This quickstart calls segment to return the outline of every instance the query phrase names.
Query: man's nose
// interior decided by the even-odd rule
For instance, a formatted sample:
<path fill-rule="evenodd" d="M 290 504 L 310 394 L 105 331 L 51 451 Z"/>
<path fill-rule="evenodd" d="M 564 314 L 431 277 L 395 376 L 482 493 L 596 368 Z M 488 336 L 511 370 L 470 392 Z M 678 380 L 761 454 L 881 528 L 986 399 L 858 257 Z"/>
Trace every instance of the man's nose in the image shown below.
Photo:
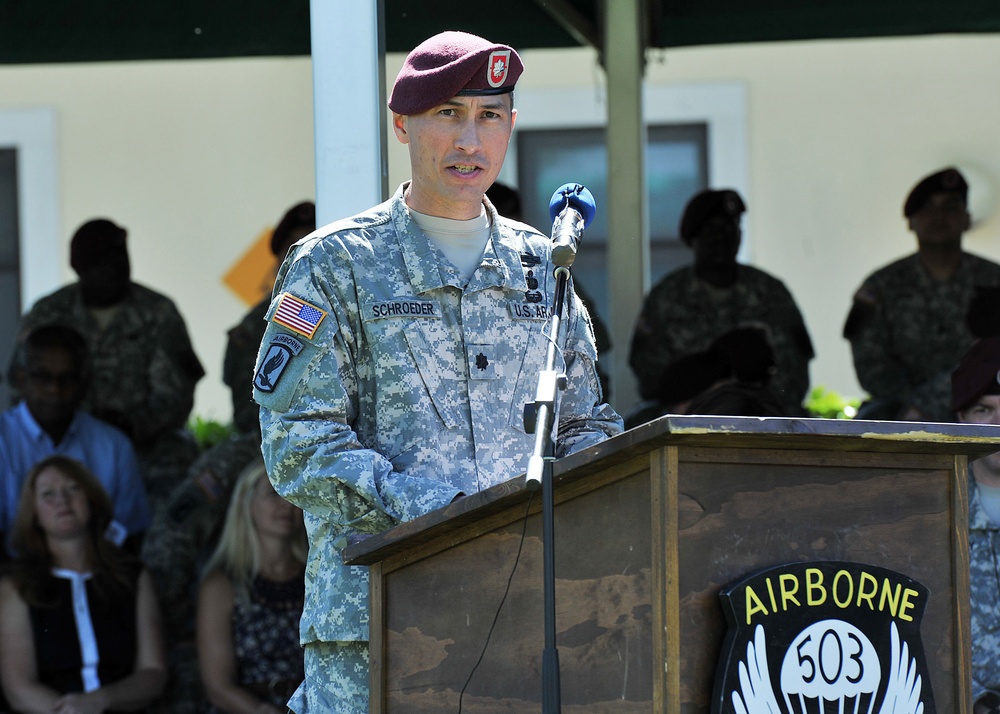
<path fill-rule="evenodd" d="M 477 123 L 472 117 L 462 122 L 455 144 L 456 147 L 468 153 L 478 151 L 482 144 L 479 134 L 479 127 Z"/>

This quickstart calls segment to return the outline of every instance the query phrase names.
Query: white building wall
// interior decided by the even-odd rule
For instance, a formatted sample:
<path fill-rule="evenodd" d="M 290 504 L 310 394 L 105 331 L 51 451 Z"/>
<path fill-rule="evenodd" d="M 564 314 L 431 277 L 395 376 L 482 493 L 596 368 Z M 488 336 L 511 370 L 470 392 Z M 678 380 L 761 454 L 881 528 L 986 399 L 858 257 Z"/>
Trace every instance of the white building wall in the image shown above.
<path fill-rule="evenodd" d="M 784 279 L 802 307 L 818 353 L 811 381 L 850 395 L 860 394 L 840 330 L 854 289 L 869 271 L 915 248 L 900 211 L 905 195 L 918 178 L 946 164 L 960 165 L 972 182 L 971 206 L 976 223 L 965 243 L 970 250 L 1000 261 L 1000 222 L 997 195 L 1000 189 L 1000 35 L 746 45 L 682 49 L 651 54 L 646 76 L 647 86 L 738 82 L 746 87 L 749 261 Z M 61 238 L 52 255 L 63 281 L 74 279 L 67 260 L 69 238 L 77 226 L 91 217 L 107 216 L 129 228 L 134 279 L 175 297 L 208 373 L 197 390 L 196 413 L 206 417 L 229 419 L 229 397 L 220 379 L 225 332 L 246 310 L 220 280 L 258 234 L 275 223 L 288 205 L 314 195 L 311 65 L 308 58 L 258 59 L 0 67 L 0 110 L 38 107 L 55 109 L 58 173 L 57 212 Z M 590 50 L 526 51 L 522 90 L 583 86 L 603 98 L 603 74 Z M 405 150 L 389 136 L 390 188 L 409 175 Z M 385 64 L 391 82 L 403 59 L 395 54 Z"/>

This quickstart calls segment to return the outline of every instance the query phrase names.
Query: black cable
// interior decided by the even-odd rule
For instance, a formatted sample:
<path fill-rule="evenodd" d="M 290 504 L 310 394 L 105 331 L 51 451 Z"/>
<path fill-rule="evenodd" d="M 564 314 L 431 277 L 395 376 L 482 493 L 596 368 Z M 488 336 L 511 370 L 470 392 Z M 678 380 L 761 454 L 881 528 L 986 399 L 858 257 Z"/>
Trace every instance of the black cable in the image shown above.
<path fill-rule="evenodd" d="M 483 660 L 503 606 L 510 592 L 512 581 L 517 568 L 524 544 L 526 534 L 527 522 L 533 498 L 533 492 L 529 492 L 529 497 L 524 519 L 521 536 L 518 549 L 512 569 L 510 573 L 504 593 L 497 609 L 480 655 L 472 669 L 460 692 L 458 714 L 462 713 L 462 702 L 464 694 L 474 675 Z"/>

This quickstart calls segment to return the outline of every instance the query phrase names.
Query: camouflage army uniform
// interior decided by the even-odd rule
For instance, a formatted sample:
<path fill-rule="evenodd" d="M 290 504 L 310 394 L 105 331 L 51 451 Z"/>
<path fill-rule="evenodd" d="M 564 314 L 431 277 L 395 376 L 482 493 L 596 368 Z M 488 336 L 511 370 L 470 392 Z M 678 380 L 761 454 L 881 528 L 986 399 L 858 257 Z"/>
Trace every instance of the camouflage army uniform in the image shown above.
<path fill-rule="evenodd" d="M 1000 285 L 1000 265 L 964 252 L 960 263 L 949 280 L 937 281 L 922 267 L 918 253 L 896 261 L 870 275 L 858 290 L 844 328 L 844 335 L 851 343 L 855 369 L 860 384 L 881 407 L 871 417 L 889 419 L 899 418 L 910 406 L 916 408 L 927 421 L 954 421 L 951 409 L 951 374 L 975 339 L 965 323 L 970 300 L 979 288 Z"/>
<path fill-rule="evenodd" d="M 183 319 L 170 299 L 141 285 L 132 282 L 130 294 L 106 329 L 102 330 L 83 302 L 79 284 L 71 284 L 39 300 L 21 320 L 19 335 L 23 337 L 35 328 L 47 324 L 61 324 L 77 329 L 87 341 L 91 364 L 91 378 L 83 408 L 122 429 L 132 440 L 140 461 L 151 509 L 156 514 L 197 454 L 195 444 L 181 432 L 193 405 L 195 385 L 204 372 L 193 350 Z"/>
<path fill-rule="evenodd" d="M 142 558 L 153 578 L 163 609 L 166 638 L 169 651 L 169 669 L 170 681 L 163 702 L 167 710 L 175 714 L 198 714 L 203 698 L 197 664 L 194 633 L 196 593 L 199 571 L 208 549 L 221 528 L 229 502 L 229 496 L 236 479 L 247 466 L 260 459 L 260 437 L 254 432 L 223 441 L 202 454 L 190 468 L 185 479 L 174 491 L 166 507 L 157 513 L 143 543 Z"/>
<path fill-rule="evenodd" d="M 523 224 L 500 218 L 489 203 L 492 232 L 481 263 L 468 285 L 411 220 L 403 200 L 404 184 L 391 200 L 360 215 L 333 224 L 292 249 L 279 272 L 254 382 L 254 397 L 260 405 L 265 463 L 278 493 L 303 508 L 310 544 L 301 639 L 306 648 L 306 672 L 310 671 L 314 647 L 336 642 L 365 642 L 368 637 L 368 568 L 343 565 L 339 553 L 350 533 L 373 534 L 448 504 L 458 495 L 474 493 L 522 474 L 533 448 L 533 436 L 523 432 L 522 405 L 533 399 L 548 344 L 542 334 L 554 290 L 549 240 Z M 559 455 L 578 450 L 621 431 L 621 419 L 602 400 L 595 370 L 596 353 L 590 319 L 575 296 L 563 323 L 568 335 L 565 350 L 568 389 L 562 394 Z M 276 321 L 289 294 L 323 312 L 313 337 Z M 308 704 L 298 692 L 290 704 L 297 710 L 336 710 L 336 684 L 310 681 L 307 673 Z M 358 678 L 356 673 L 331 673 L 331 678 Z"/>
<path fill-rule="evenodd" d="M 259 418 L 257 404 L 253 401 L 252 390 L 252 382 L 257 355 L 266 326 L 265 319 L 271 299 L 265 299 L 248 311 L 238 324 L 229 330 L 223 366 L 223 382 L 230 388 L 233 406 L 233 420 L 239 432 L 257 431 Z"/>
<path fill-rule="evenodd" d="M 973 701 L 988 691 L 1000 692 L 1000 528 L 990 520 L 981 506 L 978 490 L 970 469 L 969 486 L 970 508 L 969 521 L 972 669 Z"/>
<path fill-rule="evenodd" d="M 666 276 L 650 291 L 645 300 L 632 339 L 629 362 L 637 378 L 640 392 L 644 399 L 656 399 L 660 377 L 667 366 L 684 356 L 704 351 L 720 336 L 733 329 L 750 325 L 765 328 L 771 341 L 777 369 L 770 386 L 792 415 L 799 412 L 809 385 L 808 364 L 815 354 L 801 314 L 790 293 L 781 281 L 754 267 L 738 264 L 737 280 L 729 289 L 717 289 L 697 277 L 692 266 L 684 267 Z"/>

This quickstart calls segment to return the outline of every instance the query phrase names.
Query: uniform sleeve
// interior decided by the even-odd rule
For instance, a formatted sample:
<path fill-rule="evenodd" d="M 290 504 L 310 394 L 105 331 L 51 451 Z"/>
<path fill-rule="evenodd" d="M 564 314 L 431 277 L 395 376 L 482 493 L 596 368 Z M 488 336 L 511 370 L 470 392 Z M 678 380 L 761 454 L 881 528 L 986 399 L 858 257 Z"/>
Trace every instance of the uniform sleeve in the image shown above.
<path fill-rule="evenodd" d="M 629 364 L 637 380 L 637 386 L 641 397 L 646 400 L 654 400 L 658 397 L 660 380 L 665 369 L 681 356 L 676 348 L 672 333 L 664 329 L 667 322 L 665 312 L 672 301 L 669 291 L 670 287 L 668 283 L 661 283 L 650 292 L 644 301 L 633 332 L 629 355 Z"/>
<path fill-rule="evenodd" d="M 204 373 L 202 366 L 194 352 L 183 318 L 172 304 L 166 303 L 160 310 L 156 338 L 156 345 L 148 369 L 149 398 L 142 407 L 130 411 L 127 416 L 130 433 L 137 444 L 144 444 L 163 432 L 183 427 L 193 407 L 195 386 Z"/>
<path fill-rule="evenodd" d="M 562 456 L 578 451 L 622 432 L 623 424 L 622 418 L 605 402 L 596 368 L 598 358 L 593 326 L 585 306 L 577 296 L 571 295 L 565 352 L 566 358 L 567 388 L 561 396 L 559 410 L 559 433 L 557 456 Z"/>
<path fill-rule="evenodd" d="M 904 365 L 893 355 L 889 337 L 891 333 L 878 289 L 867 281 L 855 294 L 850 312 L 845 323 L 843 334 L 850 341 L 855 370 L 859 383 L 873 398 L 897 402 L 901 406 L 910 403 L 910 390 L 905 378 L 906 370 Z"/>
<path fill-rule="evenodd" d="M 775 327 L 781 334 L 775 346 L 777 370 L 772 382 L 772 389 L 779 394 L 783 402 L 792 407 L 801 407 L 809 388 L 809 362 L 815 356 L 813 346 L 803 317 L 787 287 L 778 282 L 774 302 L 778 317 L 778 323 Z"/>
<path fill-rule="evenodd" d="M 328 524 L 335 533 L 376 533 L 449 503 L 460 492 L 440 482 L 395 471 L 386 456 L 361 443 L 351 426 L 358 415 L 358 357 L 360 325 L 348 267 L 315 266 L 311 257 L 290 255 L 280 270 L 269 315 L 269 323 L 259 352 L 254 380 L 254 398 L 261 407 L 262 449 L 269 476 L 280 495 Z M 273 315 L 283 294 L 291 295 L 325 313 L 314 335 L 310 337 L 274 322 Z M 327 263 L 349 267 L 349 261 L 344 257 Z"/>

